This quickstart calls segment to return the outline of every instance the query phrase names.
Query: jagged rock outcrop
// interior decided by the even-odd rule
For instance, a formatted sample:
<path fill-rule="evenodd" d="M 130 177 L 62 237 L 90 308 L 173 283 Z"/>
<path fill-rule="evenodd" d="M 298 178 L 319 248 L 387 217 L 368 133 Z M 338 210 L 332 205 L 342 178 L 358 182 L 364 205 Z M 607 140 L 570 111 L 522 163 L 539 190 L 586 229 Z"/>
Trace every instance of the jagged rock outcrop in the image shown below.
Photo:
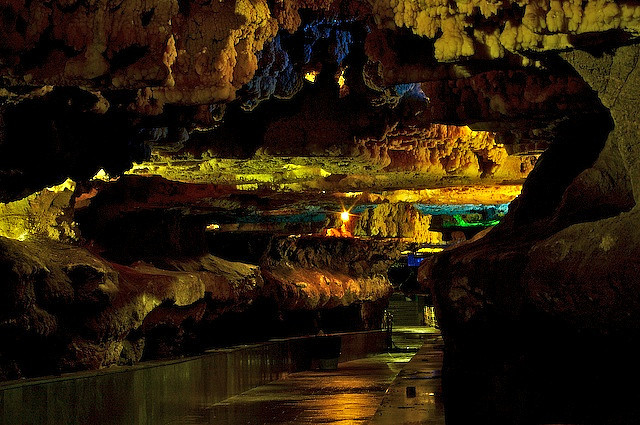
<path fill-rule="evenodd" d="M 377 0 L 372 2 L 374 15 L 379 27 L 392 29 L 406 27 L 414 34 L 432 39 L 435 59 L 444 62 L 470 57 L 485 59 L 503 58 L 510 53 L 533 52 L 562 49 L 579 45 L 581 35 L 596 32 L 610 31 L 637 35 L 639 25 L 637 4 L 618 4 L 612 1 L 578 3 L 569 1 L 529 1 L 518 3 L 503 4 L 486 1 L 421 2 Z"/>
<path fill-rule="evenodd" d="M 392 289 L 386 273 L 391 263 L 400 256 L 401 245 L 393 241 L 380 241 L 343 238 L 292 237 L 274 239 L 262 258 L 261 265 L 265 279 L 265 289 L 284 309 L 299 310 L 308 310 L 346 306 L 354 303 L 361 304 L 379 304 L 391 295 Z M 366 326 L 378 326 L 382 317 L 382 308 L 377 308 L 377 321 L 367 317 Z"/>
<path fill-rule="evenodd" d="M 109 262 L 82 248 L 48 240 L 20 242 L 0 237 L 3 284 L 3 303 L 0 330 L 3 339 L 16 342 L 4 345 L 0 353 L 0 374 L 5 379 L 103 367 L 119 363 L 138 362 L 143 355 L 145 335 L 160 326 L 179 325 L 180 320 L 162 310 L 207 307 L 202 311 L 209 316 L 219 315 L 229 310 L 241 311 L 250 304 L 263 285 L 258 267 L 223 260 L 209 256 L 184 262 L 168 261 L 164 270 L 141 262 L 128 267 Z"/>
<path fill-rule="evenodd" d="M 62 184 L 42 190 L 20 200 L 4 204 L 0 203 L 0 236 L 8 238 L 22 240 L 39 237 L 65 241 L 77 239 L 77 229 L 76 224 L 73 220 L 73 212 L 72 199 L 75 188 L 75 183 L 69 179 Z"/>
<path fill-rule="evenodd" d="M 357 222 L 353 232 L 354 236 L 369 236 L 383 238 L 406 238 L 416 242 L 425 243 L 437 243 L 442 242 L 442 234 L 439 232 L 433 232 L 429 230 L 431 225 L 431 216 L 422 214 L 410 204 L 406 203 L 396 203 L 392 204 L 381 204 L 374 208 L 368 208 L 357 217 Z"/>
<path fill-rule="evenodd" d="M 637 218 L 636 195 L 638 140 L 637 119 L 633 113 L 640 89 L 639 47 L 635 45 L 616 49 L 597 58 L 583 51 L 562 54 L 595 90 L 610 114 L 594 118 L 588 123 L 574 123 L 543 155 L 503 223 L 482 239 L 442 254 L 420 269 L 422 283 L 433 288 L 447 345 L 448 364 L 445 378 L 450 401 L 448 419 L 455 423 L 467 423 L 470 419 L 495 423 L 532 423 L 560 421 L 598 423 L 632 423 L 637 414 L 636 404 L 637 392 L 618 391 L 640 375 L 640 370 L 630 354 L 631 347 L 638 343 L 638 254 L 635 249 Z M 609 389 L 607 394 L 597 399 L 584 388 L 594 382 Z M 587 377 L 583 372 L 596 362 L 609 365 L 606 371 L 591 371 Z M 556 165 L 573 156 L 573 167 L 560 172 Z M 473 355 L 479 341 L 491 348 L 480 355 Z M 575 142 L 583 146 L 582 157 L 575 157 Z"/>
<path fill-rule="evenodd" d="M 208 102 L 234 99 L 235 91 L 250 80 L 257 67 L 256 53 L 276 33 L 277 25 L 266 2 L 241 2 L 221 2 L 213 3 L 165 1 L 146 3 L 127 1 L 114 7 L 104 0 L 88 5 L 80 2 L 48 3 L 39 2 L 27 4 L 13 2 L 3 6 L 4 21 L 2 25 L 4 57 L 2 72 L 11 80 L 11 85 L 77 85 L 102 89 L 140 89 L 131 107 L 146 113 L 159 113 L 164 103 L 200 104 Z"/>
<path fill-rule="evenodd" d="M 0 237 L 0 272 L 4 278 L 1 290 L 4 294 L 0 319 L 0 339 L 15 341 L 0 348 L 0 379 L 7 379 L 105 367 L 117 364 L 132 364 L 144 359 L 162 358 L 197 353 L 211 346 L 280 334 L 317 332 L 319 328 L 340 329 L 339 318 L 349 314 L 351 318 L 341 329 L 367 329 L 380 326 L 385 305 L 392 288 L 385 274 L 392 260 L 400 255 L 396 243 L 303 238 L 300 242 L 288 237 L 274 243 L 265 255 L 261 266 L 228 261 L 209 255 L 193 256 L 189 258 L 155 258 L 154 264 L 138 261 L 128 266 L 109 261 L 85 248 L 46 239 L 19 241 Z M 334 256 L 334 250 L 341 250 L 353 262 L 345 263 Z M 295 319 L 282 319 L 297 314 Z"/>
<path fill-rule="evenodd" d="M 531 159 L 524 156 L 510 156 L 502 144 L 497 142 L 495 133 L 484 131 L 474 131 L 466 126 L 458 126 L 433 124 L 426 127 L 396 129 L 388 132 L 382 140 L 360 140 L 360 149 L 363 156 L 383 166 L 385 171 L 391 172 L 406 171 L 417 171 L 441 176 L 452 175 L 473 178 L 489 178 L 518 180 L 530 170 L 522 164 Z"/>

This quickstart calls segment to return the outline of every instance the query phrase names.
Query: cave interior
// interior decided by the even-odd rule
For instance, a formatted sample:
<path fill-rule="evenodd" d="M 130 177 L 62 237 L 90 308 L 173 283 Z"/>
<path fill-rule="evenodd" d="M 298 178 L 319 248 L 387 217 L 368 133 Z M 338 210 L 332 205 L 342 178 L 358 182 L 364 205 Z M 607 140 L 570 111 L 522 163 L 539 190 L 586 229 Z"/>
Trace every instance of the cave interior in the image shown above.
<path fill-rule="evenodd" d="M 447 424 L 633 424 L 640 418 L 640 364 L 640 235 L 635 183 L 640 177 L 640 45 L 640 3 L 614 0 L 417 0 L 94 0 L 8 0 L 0 4 L 0 379 L 10 383 L 39 377 L 132 366 L 143 362 L 200 355 L 209 349 L 295 336 L 380 329 L 392 295 L 423 296 L 433 305 L 444 344 L 443 395 Z"/>

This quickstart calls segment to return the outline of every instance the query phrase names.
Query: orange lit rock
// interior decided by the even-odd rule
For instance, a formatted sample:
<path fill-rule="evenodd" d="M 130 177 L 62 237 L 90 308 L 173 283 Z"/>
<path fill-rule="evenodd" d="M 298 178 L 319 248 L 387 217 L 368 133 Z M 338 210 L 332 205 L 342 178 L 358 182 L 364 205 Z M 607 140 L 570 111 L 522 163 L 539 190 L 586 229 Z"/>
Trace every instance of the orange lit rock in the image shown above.
<path fill-rule="evenodd" d="M 492 176 L 518 180 L 526 175 L 523 171 L 522 162 L 528 160 L 523 157 L 510 157 L 503 146 L 496 142 L 494 133 L 482 131 L 474 131 L 466 126 L 458 126 L 433 124 L 428 127 L 390 131 L 382 141 L 361 141 L 363 155 L 370 157 L 372 161 L 380 163 L 386 171 L 418 171 L 444 175 L 451 174 L 477 177 Z"/>
<path fill-rule="evenodd" d="M 350 305 L 355 303 L 376 302 L 390 296 L 392 288 L 386 276 L 386 272 L 392 261 L 400 256 L 401 247 L 397 242 L 387 241 L 368 241 L 350 238 L 297 237 L 299 238 L 279 238 L 274 240 L 262 259 L 261 266 L 265 280 L 265 291 L 282 305 L 289 309 L 301 309 L 305 310 Z"/>
<path fill-rule="evenodd" d="M 99 89 L 140 89 L 137 100 L 131 107 L 146 114 L 160 113 L 163 103 L 197 104 L 233 99 L 237 89 L 250 80 L 257 67 L 256 52 L 276 33 L 277 23 L 272 17 L 266 2 L 248 2 L 243 0 L 206 4 L 192 3 L 187 10 L 182 10 L 176 1 L 166 1 L 144 4 L 131 0 L 113 8 L 104 0 L 92 5 L 78 4 L 71 8 L 47 7 L 40 2 L 24 5 L 15 2 L 5 6 L 6 14 L 14 19 L 3 20 L 2 33 L 7 35 L 1 43 L 10 56 L 4 67 L 18 71 L 11 73 L 15 85 L 61 85 L 76 84 L 92 86 L 95 79 L 106 78 L 108 83 Z M 44 52 L 38 64 L 20 63 L 19 55 L 35 47 L 35 43 L 47 31 L 63 48 Z M 20 22 L 30 22 L 22 32 Z M 214 14 L 217 19 L 209 19 Z"/>
<path fill-rule="evenodd" d="M 343 224 L 339 227 L 335 228 L 330 228 L 326 230 L 326 236 L 329 237 L 353 237 L 353 234 L 349 228 L 347 224 Z"/>

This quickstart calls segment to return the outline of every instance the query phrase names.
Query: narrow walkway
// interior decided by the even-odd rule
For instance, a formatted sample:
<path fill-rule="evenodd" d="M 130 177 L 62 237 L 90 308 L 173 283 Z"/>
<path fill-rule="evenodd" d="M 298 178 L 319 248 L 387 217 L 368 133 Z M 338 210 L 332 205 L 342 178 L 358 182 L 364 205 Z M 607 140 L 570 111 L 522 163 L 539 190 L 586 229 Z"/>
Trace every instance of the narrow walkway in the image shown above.
<path fill-rule="evenodd" d="M 234 425 L 313 424 L 330 424 L 353 425 L 369 423 L 379 409 L 389 386 L 398 380 L 397 376 L 406 376 L 402 371 L 407 365 L 425 338 L 434 339 L 434 329 L 423 328 L 403 328 L 393 336 L 394 345 L 401 350 L 397 352 L 379 354 L 362 359 L 343 363 L 334 371 L 309 371 L 292 374 L 285 378 L 257 388 L 215 404 L 201 416 L 199 423 Z M 383 420 L 387 417 L 385 410 L 380 416 Z M 379 422 L 383 423 L 400 423 L 398 422 Z"/>
<path fill-rule="evenodd" d="M 441 397 L 442 390 L 441 381 L 442 359 L 442 338 L 438 333 L 428 337 L 416 355 L 406 364 L 390 386 L 379 408 L 370 423 L 372 425 L 407 425 L 412 424 L 435 425 L 445 425 L 444 407 Z"/>

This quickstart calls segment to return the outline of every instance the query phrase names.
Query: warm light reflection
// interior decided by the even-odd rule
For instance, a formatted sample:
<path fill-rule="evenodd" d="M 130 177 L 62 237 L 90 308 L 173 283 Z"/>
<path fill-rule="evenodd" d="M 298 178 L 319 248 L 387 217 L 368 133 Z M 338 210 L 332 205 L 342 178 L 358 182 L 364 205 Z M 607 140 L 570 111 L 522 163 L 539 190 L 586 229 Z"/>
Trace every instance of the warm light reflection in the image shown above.
<path fill-rule="evenodd" d="M 59 185 L 45 188 L 22 199 L 6 203 L 0 203 L 0 236 L 21 241 L 27 240 L 37 236 L 58 240 L 75 238 L 75 224 L 72 220 L 72 216 L 68 214 L 73 193 L 77 184 L 71 179 L 67 179 Z"/>
<path fill-rule="evenodd" d="M 306 80 L 314 84 L 319 73 L 319 71 L 314 70 L 306 73 L 304 77 Z"/>
<path fill-rule="evenodd" d="M 345 72 L 346 68 L 340 69 L 340 73 L 337 78 L 337 82 L 339 87 L 339 95 L 341 98 L 349 94 L 349 89 L 347 85 L 346 84 Z"/>
<path fill-rule="evenodd" d="M 101 168 L 92 178 L 91 180 L 95 180 L 108 181 L 110 180 L 110 176 L 108 174 L 104 169 L 105 168 Z"/>
<path fill-rule="evenodd" d="M 345 81 L 346 81 L 344 76 L 345 70 L 346 69 L 342 69 L 337 81 L 340 88 L 341 88 L 345 85 Z"/>
<path fill-rule="evenodd" d="M 215 223 L 213 223 L 208 225 L 207 224 L 206 230 L 216 230 L 220 228 L 220 225 Z"/>
<path fill-rule="evenodd" d="M 425 247 L 418 249 L 417 253 L 436 253 L 440 252 L 444 250 L 444 248 L 440 247 Z"/>

